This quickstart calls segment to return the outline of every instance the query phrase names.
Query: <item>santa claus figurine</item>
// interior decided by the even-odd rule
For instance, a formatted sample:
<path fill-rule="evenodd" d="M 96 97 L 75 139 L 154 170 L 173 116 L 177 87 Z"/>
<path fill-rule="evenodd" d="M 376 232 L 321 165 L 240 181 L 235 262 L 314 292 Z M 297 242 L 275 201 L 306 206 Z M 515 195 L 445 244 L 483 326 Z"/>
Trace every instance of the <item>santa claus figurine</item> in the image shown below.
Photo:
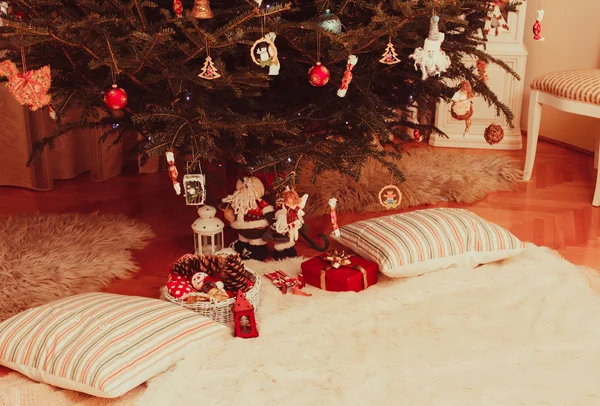
<path fill-rule="evenodd" d="M 267 242 L 263 238 L 266 229 L 272 222 L 274 214 L 274 210 L 273 206 L 263 199 L 265 192 L 264 184 L 256 177 L 245 177 L 237 181 L 236 186 L 236 191 L 222 200 L 225 205 L 221 207 L 225 213 L 225 218 L 230 222 L 230 226 L 238 232 L 238 241 L 235 242 L 234 248 L 242 257 L 261 261 L 267 258 L 268 254 Z"/>
<path fill-rule="evenodd" d="M 286 190 L 281 193 L 281 197 L 278 199 L 274 227 L 277 235 L 286 237 L 284 238 L 274 238 L 274 259 L 281 259 L 298 256 L 295 248 L 295 244 L 299 237 L 299 232 L 304 224 L 304 208 L 308 198 L 308 194 L 304 194 L 301 198 L 295 190 L 286 186 Z"/>

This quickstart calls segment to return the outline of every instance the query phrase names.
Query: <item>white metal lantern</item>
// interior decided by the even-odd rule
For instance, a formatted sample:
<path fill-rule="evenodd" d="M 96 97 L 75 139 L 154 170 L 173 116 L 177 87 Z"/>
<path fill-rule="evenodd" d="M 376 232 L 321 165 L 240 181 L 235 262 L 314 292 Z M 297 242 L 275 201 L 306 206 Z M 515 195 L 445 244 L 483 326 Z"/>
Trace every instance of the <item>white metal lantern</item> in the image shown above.
<path fill-rule="evenodd" d="M 194 241 L 195 253 L 198 255 L 215 255 L 216 253 L 224 248 L 224 223 L 219 218 L 215 217 L 216 213 L 216 209 L 213 206 L 205 205 L 197 209 L 199 217 L 192 225 L 192 229 L 194 234 Z"/>

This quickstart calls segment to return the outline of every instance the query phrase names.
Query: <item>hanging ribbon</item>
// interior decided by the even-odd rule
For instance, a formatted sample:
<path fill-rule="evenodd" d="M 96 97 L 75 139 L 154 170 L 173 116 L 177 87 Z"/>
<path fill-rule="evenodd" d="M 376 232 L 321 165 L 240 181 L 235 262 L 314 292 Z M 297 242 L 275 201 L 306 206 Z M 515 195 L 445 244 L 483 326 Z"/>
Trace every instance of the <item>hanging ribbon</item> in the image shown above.
<path fill-rule="evenodd" d="M 357 270 L 362 273 L 363 278 L 364 290 L 368 287 L 367 271 L 363 267 L 359 265 L 353 265 L 349 255 L 345 254 L 345 252 L 332 251 L 327 253 L 321 257 L 324 261 L 328 263 L 327 267 L 321 270 L 320 281 L 321 289 L 326 290 L 326 274 L 328 270 L 334 269 L 338 269 L 342 267 L 347 267 L 352 268 Z"/>

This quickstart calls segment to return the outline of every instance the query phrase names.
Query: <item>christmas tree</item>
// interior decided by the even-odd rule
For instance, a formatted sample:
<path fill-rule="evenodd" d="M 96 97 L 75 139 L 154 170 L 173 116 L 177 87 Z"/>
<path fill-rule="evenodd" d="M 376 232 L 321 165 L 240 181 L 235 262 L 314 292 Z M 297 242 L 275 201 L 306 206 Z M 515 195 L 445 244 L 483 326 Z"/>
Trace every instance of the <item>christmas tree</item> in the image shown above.
<path fill-rule="evenodd" d="M 402 112 L 416 105 L 421 110 L 434 109 L 437 99 L 450 99 L 462 79 L 470 82 L 474 92 L 490 103 L 510 122 L 513 115 L 479 77 L 475 64 L 464 62 L 466 57 L 498 64 L 510 72 L 508 66 L 484 52 L 486 40 L 482 33 L 491 5 L 482 0 L 314 0 L 310 1 L 226 0 L 164 1 L 36 0 L 10 2 L 13 10 L 2 17 L 0 45 L 6 59 L 14 62 L 21 71 L 52 67 L 51 108 L 57 113 L 57 130 L 35 147 L 38 152 L 64 133 L 79 127 L 103 127 L 107 137 L 133 129 L 144 137 L 137 147 L 143 158 L 174 151 L 192 162 L 237 162 L 254 171 L 284 167 L 300 169 L 309 161 L 315 173 L 331 168 L 356 177 L 368 156 L 384 162 L 397 176 L 402 176 L 388 158 L 398 153 L 385 151 L 380 145 L 407 127 L 425 132 L 437 130 L 429 124 L 418 124 L 404 120 Z M 81 112 L 77 121 L 65 120 L 67 111 L 77 107 Z"/>

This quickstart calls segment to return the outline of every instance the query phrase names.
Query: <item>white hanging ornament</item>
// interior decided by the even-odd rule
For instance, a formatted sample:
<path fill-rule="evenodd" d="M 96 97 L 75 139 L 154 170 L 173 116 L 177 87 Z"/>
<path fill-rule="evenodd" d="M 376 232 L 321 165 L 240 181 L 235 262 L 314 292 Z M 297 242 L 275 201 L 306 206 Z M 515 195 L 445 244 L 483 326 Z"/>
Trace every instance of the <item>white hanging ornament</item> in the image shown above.
<path fill-rule="evenodd" d="M 9 2 L 0 2 L 0 27 L 5 26 L 1 17 L 3 15 L 8 15 Z"/>
<path fill-rule="evenodd" d="M 254 63 L 261 67 L 269 66 L 269 75 L 279 75 L 280 65 L 278 57 L 278 51 L 275 45 L 276 34 L 274 32 L 270 32 L 255 42 L 251 48 L 251 57 Z"/>
<path fill-rule="evenodd" d="M 213 80 L 221 77 L 215 65 L 210 56 L 207 56 L 206 58 L 203 66 L 200 73 L 199 72 L 198 77 L 209 80 Z"/>
<path fill-rule="evenodd" d="M 539 41 L 545 41 L 545 38 L 541 36 L 541 22 L 543 19 L 544 15 L 544 11 L 545 10 L 541 9 L 537 11 L 537 15 L 536 20 L 533 26 L 533 28 L 534 40 Z"/>
<path fill-rule="evenodd" d="M 410 58 L 415 60 L 415 70 L 421 70 L 422 74 L 422 79 L 425 80 L 431 76 L 439 76 L 449 68 L 451 64 L 450 58 L 446 54 L 441 48 L 445 35 L 439 31 L 438 25 L 439 21 L 439 16 L 433 15 L 430 24 L 430 29 L 428 38 L 424 41 L 424 47 L 417 48 L 414 53 L 410 55 Z"/>
<path fill-rule="evenodd" d="M 488 5 L 489 9 L 486 17 L 484 26 L 483 30 L 483 34 L 487 37 L 493 29 L 494 36 L 498 36 L 502 32 L 509 32 L 509 27 L 499 7 L 500 1 L 489 2 Z"/>
<path fill-rule="evenodd" d="M 353 55 L 350 55 L 347 61 L 347 67 L 342 79 L 342 82 L 336 94 L 340 97 L 345 97 L 348 87 L 351 82 L 353 77 L 352 72 L 353 67 L 355 66 L 358 60 L 357 56 Z"/>
<path fill-rule="evenodd" d="M 386 49 L 383 54 L 381 59 L 379 61 L 380 63 L 389 65 L 393 65 L 401 62 L 402 61 L 398 58 L 397 53 L 392 43 L 390 41 L 387 45 Z"/>
<path fill-rule="evenodd" d="M 324 30 L 336 34 L 342 33 L 342 24 L 340 19 L 328 9 L 319 17 L 319 26 Z"/>

